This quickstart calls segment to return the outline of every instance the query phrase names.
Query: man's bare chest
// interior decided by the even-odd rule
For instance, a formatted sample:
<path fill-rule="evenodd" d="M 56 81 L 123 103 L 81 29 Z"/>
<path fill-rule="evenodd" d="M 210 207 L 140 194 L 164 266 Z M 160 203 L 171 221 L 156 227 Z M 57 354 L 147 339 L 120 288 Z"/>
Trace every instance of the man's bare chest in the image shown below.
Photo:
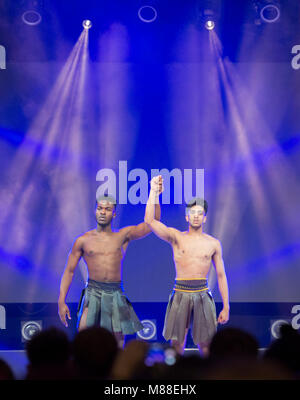
<path fill-rule="evenodd" d="M 215 251 L 213 244 L 208 240 L 202 239 L 198 239 L 186 237 L 181 237 L 174 246 L 174 254 L 178 257 L 182 257 L 195 258 L 200 259 L 204 261 L 210 261 Z"/>
<path fill-rule="evenodd" d="M 121 255 L 124 251 L 122 247 L 124 240 L 120 235 L 117 234 L 106 237 L 101 237 L 91 238 L 84 243 L 83 248 L 84 256 L 89 257 L 101 256 L 108 255 Z"/>

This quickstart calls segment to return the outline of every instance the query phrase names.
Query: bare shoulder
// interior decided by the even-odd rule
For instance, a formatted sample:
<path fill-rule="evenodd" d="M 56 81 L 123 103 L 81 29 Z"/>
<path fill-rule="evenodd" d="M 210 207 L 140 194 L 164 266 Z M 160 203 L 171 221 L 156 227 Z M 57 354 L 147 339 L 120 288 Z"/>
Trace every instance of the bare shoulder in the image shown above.
<path fill-rule="evenodd" d="M 208 234 L 204 233 L 205 238 L 210 241 L 213 246 L 214 246 L 216 250 L 220 250 L 222 248 L 220 240 Z"/>
<path fill-rule="evenodd" d="M 171 242 L 172 245 L 176 247 L 179 246 L 179 247 L 185 243 L 190 243 L 190 236 L 188 231 L 181 231 L 175 228 L 169 228 L 171 232 L 171 236 L 173 240 Z"/>
<path fill-rule="evenodd" d="M 135 226 L 133 225 L 129 225 L 114 231 L 114 233 L 118 234 L 122 236 L 127 236 L 130 232 Z"/>
<path fill-rule="evenodd" d="M 78 239 L 83 240 L 91 238 L 95 236 L 96 234 L 96 230 L 94 229 L 89 231 L 88 231 L 79 236 Z"/>
<path fill-rule="evenodd" d="M 169 230 L 171 234 L 170 237 L 172 238 L 172 242 L 175 244 L 176 243 L 182 238 L 186 235 L 187 232 L 178 230 L 178 229 L 172 227 L 168 227 Z"/>
<path fill-rule="evenodd" d="M 81 253 L 82 254 L 84 246 L 86 236 L 85 235 L 87 234 L 84 234 L 77 236 L 73 242 L 72 248 L 71 249 L 71 253 L 73 254 L 77 254 Z"/>
<path fill-rule="evenodd" d="M 181 231 L 176 228 L 172 227 L 167 228 L 170 229 L 174 234 L 178 235 L 182 235 L 188 233 L 185 231 Z"/>
<path fill-rule="evenodd" d="M 113 236 L 115 239 L 124 243 L 124 242 L 129 241 L 130 236 L 131 232 L 137 227 L 134 225 L 129 225 L 113 231 Z"/>
<path fill-rule="evenodd" d="M 78 236 L 73 244 L 82 245 L 86 242 L 96 236 L 96 231 L 95 229 L 86 232 L 81 235 Z"/>
<path fill-rule="evenodd" d="M 187 237 L 189 233 L 188 231 L 181 231 L 175 228 L 169 228 L 173 230 L 174 235 L 176 235 L 179 239 L 181 238 L 183 239 Z"/>

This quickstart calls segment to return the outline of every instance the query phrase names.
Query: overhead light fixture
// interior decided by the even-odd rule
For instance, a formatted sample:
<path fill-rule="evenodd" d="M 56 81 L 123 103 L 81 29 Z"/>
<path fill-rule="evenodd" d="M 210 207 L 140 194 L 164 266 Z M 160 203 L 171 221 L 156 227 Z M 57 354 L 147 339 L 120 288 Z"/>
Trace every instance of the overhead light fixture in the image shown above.
<path fill-rule="evenodd" d="M 82 24 L 85 30 L 86 29 L 90 29 L 92 26 L 92 22 L 90 20 L 86 19 L 87 20 L 84 20 Z"/>
<path fill-rule="evenodd" d="M 207 30 L 213 30 L 215 27 L 215 23 L 214 19 L 215 19 L 214 11 L 210 9 L 206 9 L 203 11 L 204 25 Z"/>
<path fill-rule="evenodd" d="M 215 25 L 214 21 L 210 19 L 208 19 L 205 23 L 205 27 L 207 30 L 211 30 L 214 29 Z"/>
<path fill-rule="evenodd" d="M 149 6 L 147 5 L 139 8 L 138 12 L 138 16 L 140 20 L 146 23 L 150 23 L 155 21 L 157 19 L 157 15 L 158 15 L 156 10 L 153 6 Z"/>
<path fill-rule="evenodd" d="M 196 0 L 197 25 L 202 28 L 211 31 L 216 28 L 217 28 L 218 24 L 221 14 L 221 0 Z"/>
<path fill-rule="evenodd" d="M 216 22 L 217 17 L 215 13 L 212 9 L 204 9 L 199 11 L 199 15 L 200 21 L 201 26 L 203 26 L 208 30 L 212 30 L 215 28 Z"/>
<path fill-rule="evenodd" d="M 256 8 L 257 17 L 256 24 L 259 24 L 258 21 L 268 23 L 273 23 L 279 20 L 281 13 L 280 9 L 280 5 L 278 1 L 260 0 L 256 1 L 253 2 L 255 10 Z"/>
<path fill-rule="evenodd" d="M 26 10 L 22 15 L 22 19 L 24 23 L 31 26 L 35 26 L 41 23 L 42 19 L 42 17 L 40 13 L 38 11 L 34 10 Z"/>
<path fill-rule="evenodd" d="M 267 23 L 273 23 L 277 21 L 280 17 L 280 9 L 278 5 L 274 4 L 267 4 L 263 6 L 260 11 L 260 16 L 263 21 Z"/>

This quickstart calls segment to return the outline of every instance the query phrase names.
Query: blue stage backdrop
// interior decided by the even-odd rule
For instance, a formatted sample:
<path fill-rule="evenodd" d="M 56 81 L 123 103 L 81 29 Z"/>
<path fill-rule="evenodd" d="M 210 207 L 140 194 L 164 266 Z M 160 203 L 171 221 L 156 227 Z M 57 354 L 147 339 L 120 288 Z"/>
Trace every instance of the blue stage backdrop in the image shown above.
<path fill-rule="evenodd" d="M 299 187 L 300 165 L 300 90 L 300 71 L 295 46 L 300 45 L 299 28 L 300 5 L 295 1 L 283 1 L 280 19 L 274 24 L 258 23 L 250 2 L 218 1 L 216 27 L 213 31 L 204 30 L 199 11 L 205 2 L 197 1 L 150 2 L 157 10 L 157 20 L 144 23 L 137 14 L 142 2 L 104 1 L 77 2 L 40 1 L 41 24 L 25 25 L 21 17 L 23 9 L 14 2 L 4 1 L 0 21 L 0 43 L 6 63 L 0 71 L 0 169 L 1 173 L 0 254 L 0 303 L 56 303 L 60 281 L 68 253 L 76 237 L 95 227 L 94 207 L 96 192 L 102 182 L 96 180 L 98 171 L 105 168 L 113 171 L 116 178 L 116 193 L 119 200 L 119 181 L 125 182 L 119 167 L 126 165 L 127 191 L 144 178 L 150 179 L 152 170 L 178 171 L 183 176 L 186 169 L 193 173 L 194 192 L 196 171 L 204 168 L 204 193 L 209 205 L 205 231 L 221 240 L 229 285 L 231 302 L 244 303 L 299 303 L 300 261 Z M 123 264 L 124 289 L 132 302 L 166 302 L 174 281 L 175 273 L 171 247 L 150 233 L 145 239 L 130 243 Z M 174 177 L 170 181 L 170 204 L 162 204 L 162 222 L 185 231 L 184 204 L 174 204 Z M 118 204 L 114 229 L 143 221 L 146 204 Z M 87 276 L 83 261 L 78 266 L 67 301 L 77 303 Z M 213 267 L 208 279 L 217 303 L 221 300 Z M 83 30 L 82 20 L 90 18 L 94 26 L 88 31 Z M 134 169 L 144 170 L 144 175 L 134 175 Z M 135 196 L 144 196 L 141 189 Z"/>

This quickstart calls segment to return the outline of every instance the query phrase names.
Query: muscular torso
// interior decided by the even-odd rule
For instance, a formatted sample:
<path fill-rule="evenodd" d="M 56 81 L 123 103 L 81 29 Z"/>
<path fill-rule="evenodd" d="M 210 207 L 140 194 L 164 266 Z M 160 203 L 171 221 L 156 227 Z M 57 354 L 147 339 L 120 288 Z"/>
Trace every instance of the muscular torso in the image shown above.
<path fill-rule="evenodd" d="M 206 278 L 210 268 L 212 260 L 216 250 L 216 239 L 208 235 L 203 233 L 200 235 L 189 234 L 188 232 L 184 232 L 176 231 L 175 240 L 170 244 L 172 244 L 174 259 L 176 270 L 176 279 L 189 279 Z"/>
<path fill-rule="evenodd" d="M 121 281 L 121 270 L 122 262 L 128 243 L 126 239 L 126 231 L 122 230 L 115 232 L 102 232 L 100 233 L 95 230 L 91 230 L 83 235 L 82 256 L 88 268 L 89 278 L 94 280 L 112 282 Z"/>

